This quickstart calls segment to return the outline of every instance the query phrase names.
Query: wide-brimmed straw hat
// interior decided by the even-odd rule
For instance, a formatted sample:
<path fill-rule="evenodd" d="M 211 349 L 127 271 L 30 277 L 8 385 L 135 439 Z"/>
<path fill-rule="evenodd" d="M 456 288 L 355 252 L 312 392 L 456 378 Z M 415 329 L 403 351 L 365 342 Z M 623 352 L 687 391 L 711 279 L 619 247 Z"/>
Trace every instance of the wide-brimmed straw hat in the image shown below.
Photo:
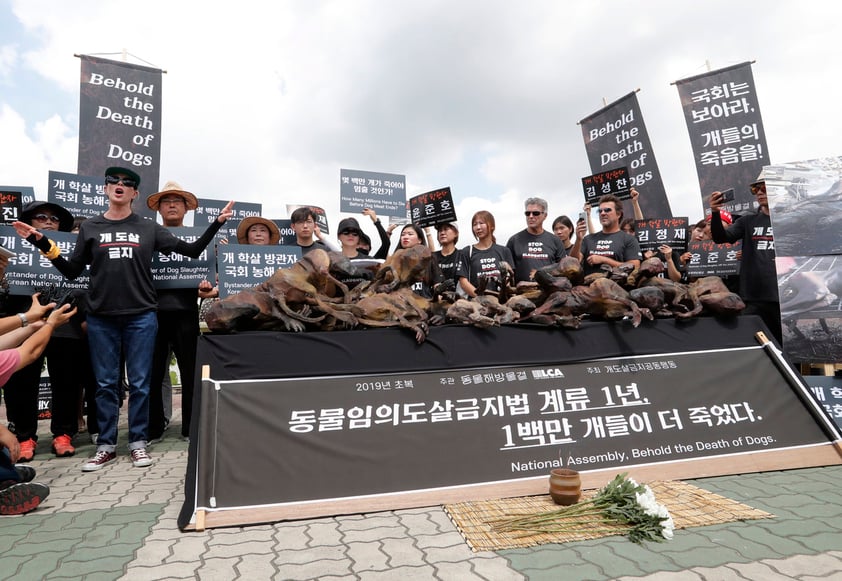
<path fill-rule="evenodd" d="M 178 195 L 184 199 L 187 210 L 195 210 L 198 206 L 198 201 L 195 195 L 185 190 L 175 181 L 167 181 L 162 190 L 147 197 L 147 206 L 154 211 L 158 211 L 161 198 L 167 195 Z"/>
<path fill-rule="evenodd" d="M 280 231 L 277 225 L 271 220 L 258 216 L 250 216 L 241 221 L 237 228 L 237 242 L 240 244 L 248 244 L 248 231 L 253 225 L 262 224 L 268 228 L 270 235 L 269 245 L 276 245 L 280 240 Z"/>

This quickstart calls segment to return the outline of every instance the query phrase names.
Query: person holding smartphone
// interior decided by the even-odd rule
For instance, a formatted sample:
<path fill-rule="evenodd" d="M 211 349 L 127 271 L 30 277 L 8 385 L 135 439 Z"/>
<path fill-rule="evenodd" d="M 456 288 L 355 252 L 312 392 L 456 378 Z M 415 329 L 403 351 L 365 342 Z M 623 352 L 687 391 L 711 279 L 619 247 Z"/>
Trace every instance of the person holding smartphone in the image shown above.
<path fill-rule="evenodd" d="M 623 218 L 623 205 L 621 200 L 613 195 L 609 194 L 601 197 L 598 202 L 599 210 L 599 219 L 603 230 L 592 234 L 585 235 L 585 223 L 580 223 L 577 229 L 577 235 L 584 237 L 581 250 L 581 259 L 585 275 L 601 272 L 604 266 L 612 268 L 624 263 L 632 263 L 635 268 L 639 267 L 642 258 L 639 244 L 636 236 L 621 230 L 620 225 Z"/>
<path fill-rule="evenodd" d="M 749 186 L 757 204 L 756 211 L 743 214 L 727 227 L 723 223 L 721 215 L 725 197 L 721 191 L 714 191 L 709 198 L 709 205 L 711 212 L 710 227 L 712 240 L 717 243 L 732 243 L 742 240 L 742 252 L 740 274 L 740 295 L 747 307 L 742 314 L 754 314 L 760 316 L 780 345 L 782 338 L 780 307 L 775 261 L 774 239 L 767 197 L 765 179 L 762 171 L 757 180 Z"/>

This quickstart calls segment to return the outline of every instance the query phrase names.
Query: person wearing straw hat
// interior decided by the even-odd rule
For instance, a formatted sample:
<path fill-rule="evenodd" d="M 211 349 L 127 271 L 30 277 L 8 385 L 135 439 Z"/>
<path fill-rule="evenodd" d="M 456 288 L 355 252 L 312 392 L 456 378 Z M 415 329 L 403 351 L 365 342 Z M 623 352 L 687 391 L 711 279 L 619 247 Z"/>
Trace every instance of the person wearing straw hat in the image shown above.
<path fill-rule="evenodd" d="M 250 216 L 241 221 L 237 228 L 236 234 L 238 244 L 265 245 L 277 245 L 280 240 L 280 231 L 277 225 L 271 220 L 258 216 Z"/>
<path fill-rule="evenodd" d="M 197 343 L 199 334 L 198 303 L 198 291 L 210 291 L 214 286 L 205 279 L 197 288 L 157 289 L 158 306 L 157 311 L 158 326 L 152 362 L 149 402 L 149 418 L 148 433 L 149 441 L 153 442 L 161 439 L 169 421 L 167 407 L 171 411 L 171 387 L 168 381 L 171 356 L 175 355 L 181 379 L 182 395 L 182 421 L 181 436 L 188 439 L 192 412 L 192 402 L 196 379 L 195 372 Z M 146 203 L 150 209 L 159 213 L 166 228 L 184 227 L 184 219 L 188 211 L 195 210 L 199 205 L 195 195 L 185 190 L 176 181 L 167 181 L 162 190 L 147 197 Z"/>
<path fill-rule="evenodd" d="M 105 212 L 82 223 L 74 249 L 65 259 L 59 247 L 39 230 L 19 221 L 12 224 L 17 233 L 39 249 L 66 278 L 75 279 L 90 265 L 87 324 L 92 363 L 97 383 L 97 402 L 99 433 L 96 454 L 81 467 L 84 472 L 99 470 L 115 462 L 120 404 L 120 376 L 124 360 L 129 388 L 128 419 L 128 447 L 133 467 L 149 467 L 153 462 L 147 451 L 151 360 L 153 356 L 157 329 L 157 300 L 151 269 L 153 252 L 176 253 L 195 258 L 199 256 L 225 221 L 233 215 L 234 202 L 230 201 L 196 241 L 189 243 L 177 238 L 164 227 L 133 212 L 132 205 L 139 194 L 140 176 L 130 168 L 114 166 L 105 170 L 105 192 L 109 205 Z"/>

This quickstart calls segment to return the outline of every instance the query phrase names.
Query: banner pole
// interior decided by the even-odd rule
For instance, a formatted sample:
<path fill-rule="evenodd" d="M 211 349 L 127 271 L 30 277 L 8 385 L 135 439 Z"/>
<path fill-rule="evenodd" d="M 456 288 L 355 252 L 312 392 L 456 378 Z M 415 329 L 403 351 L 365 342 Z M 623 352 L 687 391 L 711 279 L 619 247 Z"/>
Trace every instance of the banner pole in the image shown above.
<path fill-rule="evenodd" d="M 794 389 L 806 404 L 811 413 L 821 426 L 824 432 L 829 436 L 837 451 L 842 455 L 842 434 L 839 429 L 827 416 L 824 411 L 810 394 L 802 379 L 795 374 L 784 358 L 782 353 L 768 338 L 763 331 L 755 333 L 755 337 Z"/>

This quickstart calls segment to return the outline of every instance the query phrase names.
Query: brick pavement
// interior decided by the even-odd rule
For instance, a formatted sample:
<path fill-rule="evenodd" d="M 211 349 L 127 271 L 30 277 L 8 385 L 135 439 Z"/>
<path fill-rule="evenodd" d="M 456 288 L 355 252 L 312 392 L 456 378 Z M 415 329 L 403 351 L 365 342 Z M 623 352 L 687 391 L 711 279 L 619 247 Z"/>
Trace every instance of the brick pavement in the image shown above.
<path fill-rule="evenodd" d="M 638 546 L 620 537 L 513 550 L 472 553 L 440 507 L 393 511 L 183 533 L 177 530 L 176 518 L 182 503 L 188 444 L 181 440 L 178 414 L 163 441 L 149 449 L 156 463 L 148 469 L 132 468 L 126 454 L 124 429 L 117 463 L 94 473 L 81 473 L 80 466 L 95 449 L 84 434 L 77 437 L 77 456 L 58 459 L 48 454 L 49 440 L 46 421 L 42 423 L 40 452 L 32 463 L 52 491 L 46 502 L 33 513 L 18 517 L 0 517 L 0 579 L 35 579 L 138 580 L 181 579 L 221 580 L 250 579 L 388 580 L 643 579 L 653 580 L 786 579 L 842 579 L 842 470 L 840 466 L 694 480 L 694 484 L 776 514 L 776 519 L 734 523 L 677 531 L 673 542 Z"/>

